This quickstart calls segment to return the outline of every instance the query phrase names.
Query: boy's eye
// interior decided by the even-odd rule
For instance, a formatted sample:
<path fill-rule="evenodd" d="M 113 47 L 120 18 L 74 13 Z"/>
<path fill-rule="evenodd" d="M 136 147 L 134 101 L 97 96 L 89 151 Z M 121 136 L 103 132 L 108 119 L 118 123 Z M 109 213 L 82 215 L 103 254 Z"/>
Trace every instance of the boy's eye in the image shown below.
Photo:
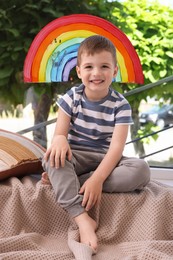
<path fill-rule="evenodd" d="M 108 68 L 108 65 L 104 65 L 101 67 L 105 68 Z"/>
<path fill-rule="evenodd" d="M 89 69 L 93 67 L 90 65 L 85 66 L 86 69 Z"/>

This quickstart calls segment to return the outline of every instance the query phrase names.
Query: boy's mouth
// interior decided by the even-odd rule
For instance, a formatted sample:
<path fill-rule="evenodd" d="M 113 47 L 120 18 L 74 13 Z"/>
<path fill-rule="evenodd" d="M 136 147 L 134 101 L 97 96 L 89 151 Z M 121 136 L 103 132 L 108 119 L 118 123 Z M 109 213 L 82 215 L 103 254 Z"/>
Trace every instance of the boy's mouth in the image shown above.
<path fill-rule="evenodd" d="M 100 79 L 93 79 L 95 80 L 90 80 L 90 82 L 95 84 L 99 84 L 104 82 L 104 80 Z"/>

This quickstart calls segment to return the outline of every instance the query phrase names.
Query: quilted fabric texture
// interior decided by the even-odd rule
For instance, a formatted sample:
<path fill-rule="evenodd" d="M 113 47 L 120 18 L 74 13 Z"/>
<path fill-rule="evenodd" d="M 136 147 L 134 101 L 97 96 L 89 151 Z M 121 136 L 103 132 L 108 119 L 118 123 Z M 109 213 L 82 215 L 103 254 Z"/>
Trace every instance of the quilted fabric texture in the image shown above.
<path fill-rule="evenodd" d="M 97 222 L 98 226 L 97 234 L 99 243 L 99 249 L 97 255 L 92 255 L 91 249 L 86 245 L 79 243 L 79 234 L 78 229 L 74 223 L 70 220 L 67 213 L 55 202 L 55 198 L 53 190 L 50 185 L 44 185 L 31 176 L 26 176 L 20 179 L 13 177 L 0 183 L 0 259 L 27 260 L 75 260 L 142 260 L 173 260 L 173 188 L 153 181 L 152 180 L 142 192 L 108 194 L 104 193 L 102 196 L 101 205 L 97 208 L 92 210 L 90 213 Z"/>
<path fill-rule="evenodd" d="M 41 163 L 41 159 L 45 151 L 43 147 L 29 139 L 18 134 L 3 130 L 0 130 L 0 180 L 2 180 L 8 178 L 12 176 L 19 176 L 31 174 L 37 174 L 44 170 L 42 168 Z"/>

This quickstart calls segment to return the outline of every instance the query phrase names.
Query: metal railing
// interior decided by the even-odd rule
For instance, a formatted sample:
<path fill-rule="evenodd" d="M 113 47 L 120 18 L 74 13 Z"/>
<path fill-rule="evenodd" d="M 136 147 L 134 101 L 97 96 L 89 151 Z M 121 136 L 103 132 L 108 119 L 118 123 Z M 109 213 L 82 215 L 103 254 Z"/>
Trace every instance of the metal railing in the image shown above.
<path fill-rule="evenodd" d="M 172 125 L 170 126 L 169 126 L 157 131 L 155 131 L 151 133 L 138 138 L 136 138 L 126 143 L 126 145 L 131 144 L 129 143 L 134 143 L 141 140 L 157 134 L 164 131 L 169 130 L 171 128 L 173 128 L 173 125 Z M 173 145 L 170 146 L 159 150 L 158 150 L 152 153 L 145 155 L 139 157 L 142 158 L 144 159 L 145 158 L 156 154 L 170 149 L 173 148 Z"/>

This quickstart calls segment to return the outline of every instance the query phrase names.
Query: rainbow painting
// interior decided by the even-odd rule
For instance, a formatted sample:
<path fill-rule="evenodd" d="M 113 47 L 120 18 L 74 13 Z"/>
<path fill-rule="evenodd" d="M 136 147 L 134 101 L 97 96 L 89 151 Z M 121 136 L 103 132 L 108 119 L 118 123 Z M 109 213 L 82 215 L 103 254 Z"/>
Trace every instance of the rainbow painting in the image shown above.
<path fill-rule="evenodd" d="M 35 37 L 28 51 L 24 64 L 24 82 L 40 83 L 57 82 L 64 82 L 69 81 L 70 75 L 70 71 L 76 66 L 77 60 L 77 53 L 80 43 L 86 38 L 92 35 L 98 34 L 106 37 L 112 41 L 116 49 L 117 55 L 118 73 L 114 81 L 118 82 L 143 84 L 144 80 L 141 63 L 137 53 L 127 36 L 118 28 L 107 20 L 96 16 L 85 14 L 75 14 L 58 18 L 47 24 Z"/>

